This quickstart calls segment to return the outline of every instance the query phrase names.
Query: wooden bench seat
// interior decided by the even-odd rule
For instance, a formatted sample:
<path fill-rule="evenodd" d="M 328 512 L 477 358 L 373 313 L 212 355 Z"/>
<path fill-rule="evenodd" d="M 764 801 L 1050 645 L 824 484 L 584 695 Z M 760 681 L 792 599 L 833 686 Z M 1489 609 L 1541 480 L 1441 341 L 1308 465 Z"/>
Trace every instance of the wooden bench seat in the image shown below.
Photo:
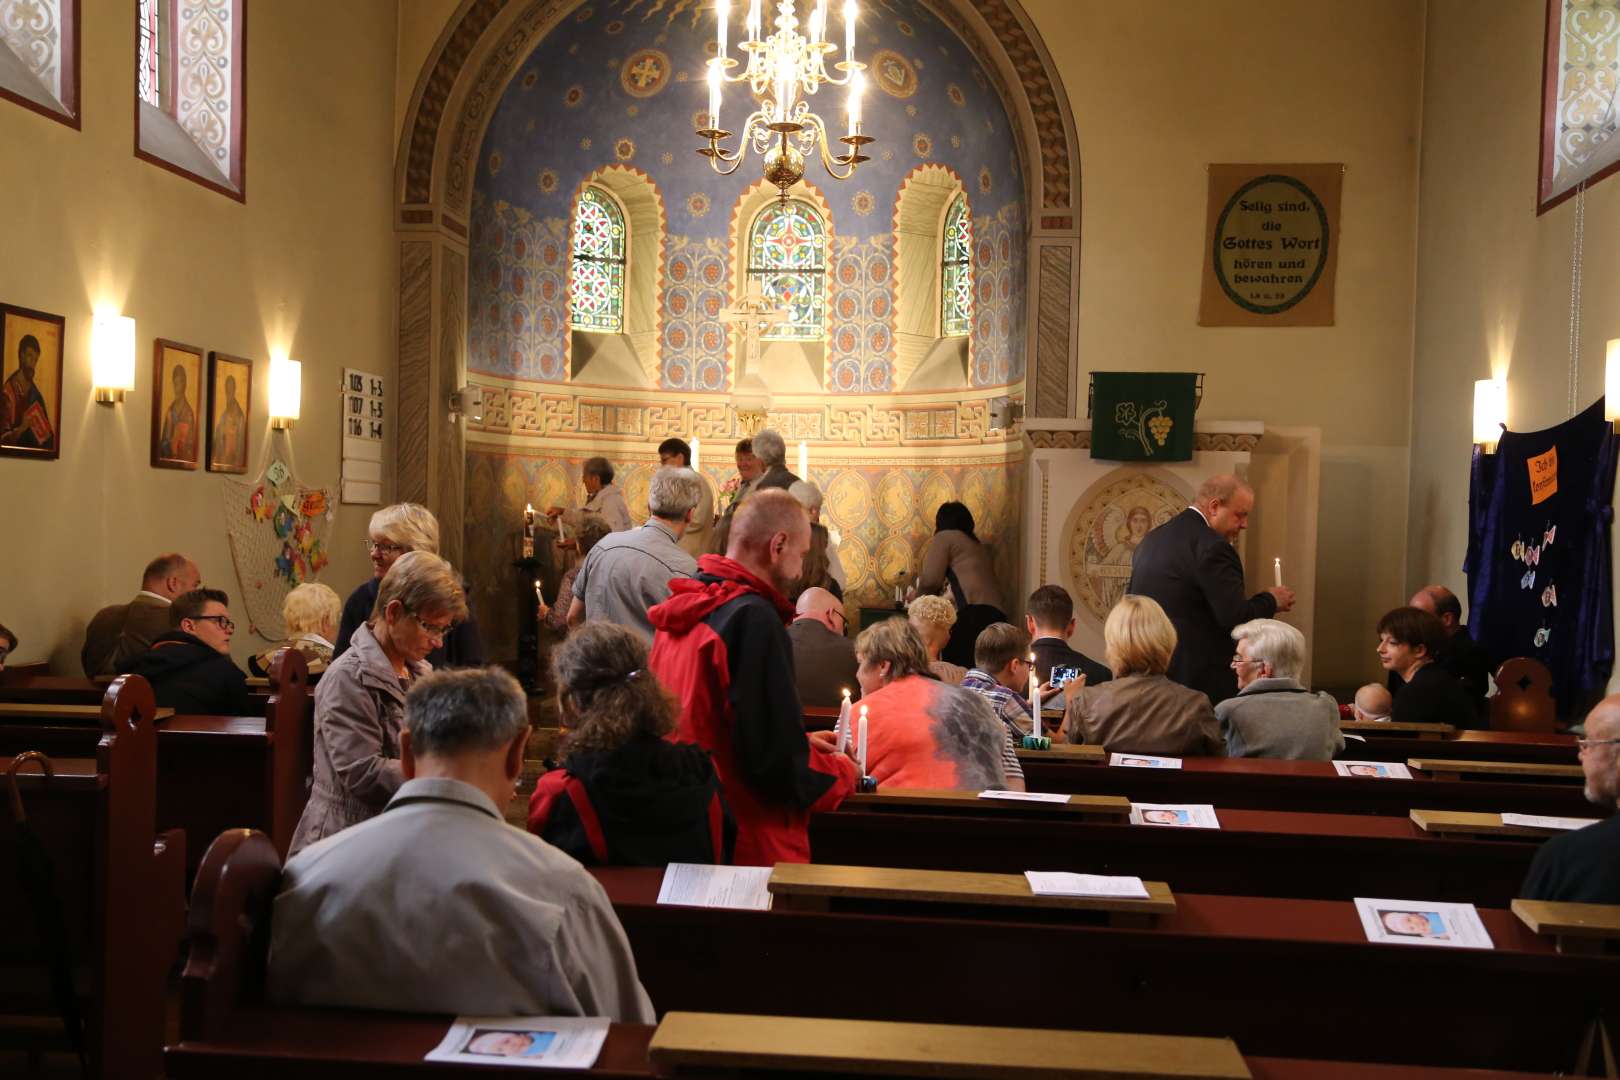
<path fill-rule="evenodd" d="M 92 1077 L 151 1077 L 157 1073 L 163 1036 L 165 978 L 176 953 L 184 916 L 185 837 L 179 831 L 157 834 L 154 708 L 149 685 L 132 676 L 109 687 L 94 757 L 53 759 L 48 777 L 31 762 L 18 768 L 14 782 L 26 825 L 16 824 L 10 811 L 0 816 L 0 871 L 0 953 L 9 969 L 23 965 L 30 977 L 6 988 L 18 997 L 35 993 L 44 1016 L 55 1012 L 48 994 L 49 971 L 38 952 L 51 944 L 17 878 L 25 849 L 41 849 L 50 863 L 51 910 L 60 914 L 70 955 L 87 972 L 88 1002 L 84 1018 Z M 22 1003 L 10 996 L 7 1007 L 14 1012 Z"/>
<path fill-rule="evenodd" d="M 275 659 L 276 690 L 267 700 L 262 717 L 224 717 L 176 715 L 172 709 L 157 709 L 158 824 L 184 830 L 188 840 L 193 873 L 208 843 L 224 829 L 235 827 L 258 828 L 270 836 L 280 851 L 286 851 L 305 804 L 312 757 L 303 656 L 286 649 Z M 35 748 L 54 755 L 91 753 L 100 736 L 99 722 L 85 719 L 88 706 L 57 703 L 0 702 L 0 755 Z"/>
<path fill-rule="evenodd" d="M 1435 756 L 1437 757 L 1413 757 L 1406 760 L 1409 768 L 1427 773 L 1437 779 L 1464 780 L 1475 778 L 1494 779 L 1506 778 L 1547 783 L 1584 783 L 1584 773 L 1580 764 L 1558 764 L 1488 760 L 1468 760 Z"/>
<path fill-rule="evenodd" d="M 1408 818 L 1216 808 L 1220 830 L 1131 825 L 1103 818 L 1074 819 L 1051 804 L 981 800 L 960 793 L 953 801 L 905 800 L 882 791 L 848 798 L 838 810 L 811 815 L 811 849 L 816 862 L 999 873 L 1046 870 L 1130 875 L 1179 883 L 1178 889 L 1207 893 L 1343 900 L 1359 895 L 1404 896 L 1505 907 L 1517 894 L 1539 843 L 1526 837 L 1499 843 L 1467 836 L 1433 835 Z"/>
<path fill-rule="evenodd" d="M 1356 760 L 1404 762 L 1416 753 L 1463 760 L 1496 760 L 1571 765 L 1579 763 L 1575 736 L 1554 733 L 1463 730 L 1450 737 L 1441 739 L 1408 737 L 1369 733 L 1361 740 L 1348 740 L 1341 757 Z"/>
<path fill-rule="evenodd" d="M 1060 793 L 1122 795 L 1136 802 L 1213 804 L 1222 808 L 1377 814 L 1405 817 L 1414 806 L 1475 811 L 1508 811 L 1549 816 L 1592 816 L 1579 786 L 1558 782 L 1533 782 L 1522 775 L 1470 780 L 1443 780 L 1417 773 L 1412 780 L 1338 777 L 1331 763 L 1241 758 L 1185 758 L 1181 770 L 1095 766 L 1047 759 L 1024 759 L 1024 768 L 1028 790 Z"/>
<path fill-rule="evenodd" d="M 604 867 L 591 870 L 606 890 L 633 946 L 644 985 L 659 1007 L 930 1022 L 1065 1027 L 1233 1037 L 1248 1053 L 1289 1057 L 1313 1056 L 1549 1071 L 1569 1067 L 1590 1019 L 1620 1004 L 1620 958 L 1564 956 L 1503 909 L 1480 909 L 1495 950 L 1440 949 L 1369 944 L 1352 903 L 1218 896 L 1176 890 L 1177 910 L 1148 929 L 992 918 L 956 918 L 913 914 L 719 910 L 658 905 L 661 869 Z M 1399 987 L 1403 1000 L 1423 1002 L 1424 1024 L 1386 1023 L 1390 987 Z M 1302 990 L 1301 972 L 1332 972 Z M 785 972 L 762 994 L 761 971 Z M 1467 1038 L 1434 1039 L 1436 1030 L 1467 1032 Z"/>

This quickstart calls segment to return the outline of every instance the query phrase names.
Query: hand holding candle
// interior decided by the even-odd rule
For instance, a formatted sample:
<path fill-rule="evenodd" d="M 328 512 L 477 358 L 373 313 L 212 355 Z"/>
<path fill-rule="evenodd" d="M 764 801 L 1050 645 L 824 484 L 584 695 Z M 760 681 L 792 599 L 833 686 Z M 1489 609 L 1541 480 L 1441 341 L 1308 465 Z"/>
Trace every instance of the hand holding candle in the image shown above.
<path fill-rule="evenodd" d="M 850 691 L 847 687 L 842 692 L 842 701 L 836 727 L 838 753 L 842 753 L 846 750 L 848 743 L 851 703 Z"/>

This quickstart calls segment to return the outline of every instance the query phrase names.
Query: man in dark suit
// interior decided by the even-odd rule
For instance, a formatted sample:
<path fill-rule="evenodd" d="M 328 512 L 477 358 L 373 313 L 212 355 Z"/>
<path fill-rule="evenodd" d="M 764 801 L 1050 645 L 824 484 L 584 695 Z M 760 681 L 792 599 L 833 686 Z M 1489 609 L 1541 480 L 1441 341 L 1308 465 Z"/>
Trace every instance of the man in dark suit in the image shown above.
<path fill-rule="evenodd" d="M 1237 695 L 1236 679 L 1230 665 L 1234 646 L 1229 632 L 1239 624 L 1290 610 L 1294 602 L 1293 590 L 1280 585 L 1246 598 L 1242 565 L 1232 544 L 1245 527 L 1254 503 L 1253 489 L 1234 475 L 1212 476 L 1202 484 L 1192 506 L 1148 534 L 1135 551 L 1128 592 L 1154 598 L 1170 617 L 1179 638 L 1167 674 L 1174 681 L 1207 694 L 1213 704 Z"/>
<path fill-rule="evenodd" d="M 182 554 L 171 553 L 155 557 L 144 570 L 141 589 L 129 603 L 109 606 L 98 611 L 87 627 L 81 653 L 81 664 L 87 677 L 122 673 L 128 661 L 148 650 L 157 638 L 171 629 L 170 605 L 175 598 L 200 586 L 200 574 L 194 562 Z"/>
<path fill-rule="evenodd" d="M 796 683 L 801 704 L 808 706 L 838 706 L 845 689 L 858 699 L 860 690 L 856 677 L 857 665 L 853 643 L 846 635 L 845 616 L 842 604 L 826 589 L 814 587 L 803 590 L 797 601 L 794 621 L 787 630 L 792 646 Z"/>
<path fill-rule="evenodd" d="M 1587 715 L 1584 726 L 1585 736 L 1579 742 L 1587 800 L 1609 815 L 1598 823 L 1561 834 L 1547 841 L 1538 851 L 1518 895 L 1532 900 L 1608 904 L 1620 903 L 1620 814 L 1610 813 L 1620 801 L 1620 695 L 1608 695 Z"/>

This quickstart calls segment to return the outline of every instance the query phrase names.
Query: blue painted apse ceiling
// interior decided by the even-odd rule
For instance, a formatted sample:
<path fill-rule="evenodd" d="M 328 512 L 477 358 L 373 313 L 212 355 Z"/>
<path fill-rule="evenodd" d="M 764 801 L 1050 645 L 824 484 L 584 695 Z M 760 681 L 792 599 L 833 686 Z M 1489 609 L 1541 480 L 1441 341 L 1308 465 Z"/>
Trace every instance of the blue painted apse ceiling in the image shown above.
<path fill-rule="evenodd" d="M 600 0 L 577 9 L 547 35 L 509 83 L 487 129 L 475 184 L 471 244 L 469 368 L 486 374 L 547 382 L 564 382 L 568 372 L 570 216 L 581 182 L 602 167 L 622 166 L 645 175 L 658 192 L 665 231 L 656 308 L 659 388 L 688 391 L 729 390 L 724 309 L 731 301 L 734 264 L 732 211 L 761 174 L 753 152 L 731 177 L 718 176 L 698 153 L 694 121 L 708 102 L 703 65 L 714 49 L 713 6 L 693 0 Z M 835 182 L 813 158 L 804 174 L 831 208 L 825 386 L 834 393 L 894 391 L 894 220 L 897 195 L 908 174 L 925 163 L 948 167 L 960 177 L 972 212 L 974 295 L 969 386 L 999 386 L 1024 375 L 1025 194 L 1018 154 L 1003 104 L 966 45 L 915 0 L 870 0 L 862 6 L 855 53 L 869 68 L 863 127 L 877 139 L 855 177 Z M 845 98 L 842 88 L 823 88 L 811 106 L 841 130 Z M 721 122 L 734 128 L 750 108 L 744 86 L 727 87 Z M 740 37 L 742 4 L 733 3 L 731 41 Z M 842 23 L 834 3 L 831 38 L 842 41 Z M 801 30 L 811 2 L 800 0 Z"/>

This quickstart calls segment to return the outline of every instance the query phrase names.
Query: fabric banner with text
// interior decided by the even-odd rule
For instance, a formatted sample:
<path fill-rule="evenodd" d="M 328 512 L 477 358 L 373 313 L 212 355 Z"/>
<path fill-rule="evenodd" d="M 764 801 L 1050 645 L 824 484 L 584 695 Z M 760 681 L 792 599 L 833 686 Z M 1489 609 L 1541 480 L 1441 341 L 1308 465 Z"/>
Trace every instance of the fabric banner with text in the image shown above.
<path fill-rule="evenodd" d="M 1194 414 L 1197 406 L 1197 373 L 1092 372 L 1092 426 L 1091 457 L 1104 460 L 1170 462 L 1192 460 L 1194 444 Z"/>
<path fill-rule="evenodd" d="M 1198 323 L 1204 326 L 1329 326 L 1334 324 L 1334 299 L 1343 167 L 1342 163 L 1285 165 L 1210 164 L 1205 250 Z"/>
<path fill-rule="evenodd" d="M 1470 543 L 1464 566 L 1469 588 L 1468 631 L 1485 650 L 1493 666 L 1513 657 L 1534 657 L 1550 670 L 1559 717 L 1573 721 L 1604 690 L 1614 662 L 1612 575 L 1610 554 L 1617 443 L 1601 400 L 1561 425 L 1535 432 L 1503 432 L 1495 454 L 1474 453 L 1470 487 Z"/>

